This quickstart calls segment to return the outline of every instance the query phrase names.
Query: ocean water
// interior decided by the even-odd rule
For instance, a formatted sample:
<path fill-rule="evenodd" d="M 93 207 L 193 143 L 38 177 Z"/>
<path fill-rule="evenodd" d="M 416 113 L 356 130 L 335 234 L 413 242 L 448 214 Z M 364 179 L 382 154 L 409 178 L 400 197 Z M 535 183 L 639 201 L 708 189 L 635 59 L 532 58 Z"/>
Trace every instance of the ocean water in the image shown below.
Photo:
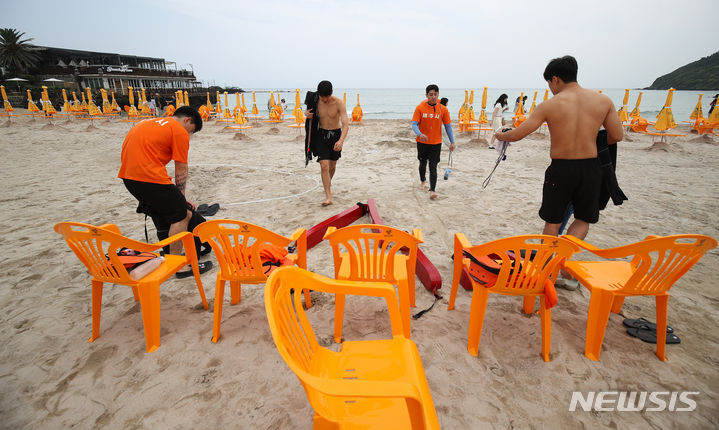
<path fill-rule="evenodd" d="M 346 94 L 346 105 L 349 113 L 357 103 L 357 94 L 365 119 L 410 119 L 416 106 L 425 98 L 424 88 L 410 89 L 352 89 L 334 88 L 334 95 L 342 98 Z M 707 115 L 712 97 L 719 92 L 715 90 L 699 91 L 677 91 L 673 95 L 672 111 L 677 122 L 688 120 L 697 103 L 699 93 L 703 93 L 702 104 L 704 114 Z M 509 96 L 509 111 L 504 114 L 511 118 L 515 100 L 523 92 L 528 97 L 525 107 L 528 112 L 536 92 L 537 105 L 544 99 L 545 88 L 488 88 L 486 112 L 490 117 L 496 99 L 504 92 Z M 642 91 L 642 100 L 639 109 L 642 116 L 650 120 L 654 120 L 666 101 L 668 90 L 630 90 L 628 106 L 629 112 L 635 107 L 639 92 Z M 440 89 L 440 96 L 449 98 L 448 107 L 453 120 L 457 120 L 457 114 L 465 98 L 465 89 Z M 607 89 L 595 88 L 610 97 L 614 102 L 618 110 L 621 107 L 625 89 Z M 267 115 L 268 90 L 257 90 L 256 95 L 257 105 L 261 114 Z M 289 115 L 295 104 L 295 89 L 279 89 L 282 98 L 286 99 Z M 481 111 L 481 103 L 483 88 L 474 88 L 474 109 L 477 114 Z M 245 104 L 249 109 L 252 105 L 252 93 L 245 93 Z M 235 104 L 235 95 L 229 95 L 228 99 L 231 109 Z M 301 101 L 304 101 L 305 92 L 309 89 L 301 89 Z M 547 97 L 552 97 L 550 91 Z"/>

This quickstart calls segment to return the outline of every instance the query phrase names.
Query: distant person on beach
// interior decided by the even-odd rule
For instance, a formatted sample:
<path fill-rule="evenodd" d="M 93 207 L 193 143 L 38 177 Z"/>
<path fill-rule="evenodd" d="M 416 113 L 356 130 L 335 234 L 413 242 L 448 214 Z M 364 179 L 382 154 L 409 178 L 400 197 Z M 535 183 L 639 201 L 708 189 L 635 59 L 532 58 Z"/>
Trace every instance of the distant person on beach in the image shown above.
<path fill-rule="evenodd" d="M 451 126 L 451 119 L 447 107 L 438 102 L 439 90 L 437 84 L 431 84 L 426 87 L 426 99 L 417 106 L 413 114 L 411 126 L 416 135 L 417 155 L 419 161 L 420 189 L 424 190 L 426 186 L 426 174 L 427 166 L 429 162 L 430 198 L 435 200 L 438 196 L 436 192 L 437 174 L 437 166 L 440 160 L 442 144 L 442 126 L 443 124 L 450 141 L 450 151 L 455 150 L 455 143 Z"/>
<path fill-rule="evenodd" d="M 503 93 L 499 97 L 495 103 L 494 108 L 492 115 L 490 124 L 493 131 L 498 131 L 503 125 L 503 113 L 508 110 L 508 95 Z M 497 140 L 493 134 L 489 147 L 490 149 L 494 149 L 495 140 Z"/>
<path fill-rule="evenodd" d="M 281 99 L 281 103 L 280 105 L 283 111 L 286 111 L 287 109 L 287 104 L 285 99 L 283 98 Z"/>
<path fill-rule="evenodd" d="M 613 103 L 607 96 L 581 87 L 576 81 L 578 66 L 574 56 L 565 56 L 550 60 L 543 74 L 554 97 L 538 105 L 531 116 L 515 129 L 494 134 L 497 140 L 515 142 L 522 139 L 538 128 L 546 121 L 549 128 L 551 143 L 550 149 L 551 165 L 546 169 L 543 190 L 543 198 L 539 216 L 546 222 L 542 234 L 557 235 L 566 210 L 570 203 L 574 206 L 575 218 L 566 233 L 584 240 L 588 232 L 589 225 L 597 222 L 599 217 L 599 198 L 602 173 L 597 154 L 596 136 L 602 124 L 608 133 L 608 142 L 615 143 L 623 139 L 623 129 Z"/>
<path fill-rule="evenodd" d="M 322 181 L 326 197 L 321 206 L 327 206 L 332 204 L 331 182 L 335 173 L 337 160 L 341 157 L 341 151 L 348 132 L 348 120 L 346 108 L 344 102 L 337 97 L 333 96 L 333 88 L 330 81 L 323 80 L 318 85 L 317 89 L 318 99 L 316 109 L 308 109 L 305 116 L 311 120 L 316 114 L 319 119 L 319 136 L 311 139 L 311 149 L 320 164 Z"/>
<path fill-rule="evenodd" d="M 166 106 L 166 102 L 164 98 L 160 96 L 160 95 L 157 91 L 155 94 L 155 100 L 157 116 L 162 116 L 164 113 L 164 109 Z"/>
<path fill-rule="evenodd" d="M 176 110 L 172 117 L 149 119 L 140 122 L 129 131 L 122 145 L 121 166 L 118 175 L 123 181 L 126 188 L 138 201 L 143 206 L 170 225 L 168 236 L 187 231 L 194 206 L 186 200 L 185 193 L 188 176 L 188 156 L 190 136 L 202 129 L 203 122 L 197 110 L 188 106 L 182 106 Z M 165 167 L 170 161 L 174 161 L 175 171 L 175 182 L 173 183 Z M 170 245 L 170 254 L 179 255 L 182 251 L 182 243 L 175 242 Z M 212 266 L 211 262 L 200 262 L 200 274 L 210 270 Z M 178 278 L 189 276 L 187 271 L 177 273 Z"/>
<path fill-rule="evenodd" d="M 448 103 L 448 98 L 444 97 L 440 99 L 440 103 L 444 106 L 446 107 Z"/>
<path fill-rule="evenodd" d="M 519 96 L 518 98 L 517 96 L 515 103 L 514 112 L 516 112 L 519 106 L 521 96 Z M 521 103 L 524 110 L 525 108 L 525 103 L 528 97 L 529 96 L 525 96 L 521 99 Z"/>

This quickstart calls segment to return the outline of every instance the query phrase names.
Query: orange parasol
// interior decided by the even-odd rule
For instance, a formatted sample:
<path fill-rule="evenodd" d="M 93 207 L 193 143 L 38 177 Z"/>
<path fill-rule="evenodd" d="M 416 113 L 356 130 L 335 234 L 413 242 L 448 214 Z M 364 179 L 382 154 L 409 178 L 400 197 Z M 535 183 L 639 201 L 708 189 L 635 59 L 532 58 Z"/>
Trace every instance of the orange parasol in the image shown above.
<path fill-rule="evenodd" d="M 28 110 L 31 112 L 39 112 L 40 110 L 37 106 L 32 99 L 31 91 L 29 89 L 25 91 L 27 91 L 28 105 Z"/>
<path fill-rule="evenodd" d="M 4 111 L 8 113 L 12 112 L 14 110 L 10 103 L 9 103 L 6 92 L 4 86 L 0 86 L 0 90 L 3 100 L 4 107 Z"/>
<path fill-rule="evenodd" d="M 629 119 L 627 111 L 628 111 L 628 106 L 629 94 L 630 90 L 629 89 L 625 89 L 625 94 L 623 99 L 623 103 L 622 107 L 618 112 L 619 117 L 621 122 L 627 122 Z"/>
<path fill-rule="evenodd" d="M 357 93 L 357 105 L 353 108 L 352 112 L 351 117 L 352 122 L 358 122 L 361 124 L 363 116 L 363 112 L 361 107 L 360 104 L 359 97 L 359 93 Z"/>
<path fill-rule="evenodd" d="M 642 96 L 642 92 L 639 92 L 635 107 L 631 112 L 629 115 L 632 118 L 641 117 L 639 107 L 641 102 Z"/>
<path fill-rule="evenodd" d="M 544 98 L 543 96 L 543 101 L 547 101 L 548 100 L 548 96 L 549 90 L 547 89 L 545 89 Z"/>
<path fill-rule="evenodd" d="M 533 100 L 532 104 L 530 108 L 529 114 L 531 117 L 531 113 L 532 115 L 534 109 L 536 106 L 537 91 L 534 92 Z"/>
<path fill-rule="evenodd" d="M 243 115 L 247 112 L 247 109 L 245 105 L 244 92 L 241 95 L 241 108 Z"/>
<path fill-rule="evenodd" d="M 677 125 L 674 119 L 673 114 L 671 110 L 671 106 L 673 98 L 674 88 L 669 88 L 667 98 L 664 106 L 657 116 L 657 120 L 654 126 L 656 130 L 662 131 L 670 129 L 675 128 Z"/>
<path fill-rule="evenodd" d="M 487 89 L 486 85 L 483 89 L 483 92 L 481 104 L 481 110 L 478 122 L 479 125 L 488 123 L 489 122 L 487 118 L 486 111 L 485 112 L 487 101 Z"/>
<path fill-rule="evenodd" d="M 691 115 L 690 114 L 690 119 L 695 119 L 693 120 L 699 119 L 703 117 L 702 105 L 701 101 L 702 101 L 703 94 L 701 93 L 700 93 L 698 98 L 698 102 Z"/>
<path fill-rule="evenodd" d="M 92 95 L 91 89 L 90 87 L 86 87 L 87 96 L 88 112 L 91 115 L 101 115 L 101 111 L 100 110 L 95 104 L 93 100 Z"/>
<path fill-rule="evenodd" d="M 258 115 L 259 113 L 259 109 L 257 108 L 256 101 L 255 93 L 253 90 L 252 94 L 253 98 L 253 104 L 252 111 L 251 111 L 253 115 Z"/>

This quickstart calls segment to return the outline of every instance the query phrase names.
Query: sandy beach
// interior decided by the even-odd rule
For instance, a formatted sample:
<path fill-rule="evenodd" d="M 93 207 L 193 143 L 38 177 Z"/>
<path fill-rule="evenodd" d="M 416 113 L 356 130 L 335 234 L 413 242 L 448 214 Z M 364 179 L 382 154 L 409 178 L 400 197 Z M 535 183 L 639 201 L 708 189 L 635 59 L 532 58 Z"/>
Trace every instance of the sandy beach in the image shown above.
<path fill-rule="evenodd" d="M 543 174 L 549 162 L 549 137 L 538 132 L 511 146 L 486 189 L 480 187 L 498 157 L 484 142 L 454 130 L 457 141 L 452 176 L 442 181 L 448 151 L 443 149 L 437 201 L 418 189 L 416 150 L 409 120 L 369 120 L 350 129 L 333 183 L 334 205 L 321 207 L 324 198 L 317 162 L 304 167 L 303 143 L 296 129 L 259 122 L 239 135 L 212 121 L 191 139 L 187 198 L 195 203 L 221 203 L 221 209 L 213 218 L 243 219 L 288 236 L 299 227 L 308 228 L 358 202 L 374 199 L 385 223 L 407 231 L 420 227 L 425 238 L 421 248 L 442 274 L 441 299 L 432 310 L 412 323 L 412 338 L 418 345 L 442 429 L 522 428 L 719 428 L 719 331 L 719 302 L 712 291 L 719 262 L 719 249 L 712 250 L 672 288 L 668 319 L 682 343 L 667 346 L 667 363 L 657 359 L 654 346 L 627 335 L 621 320 L 642 317 L 656 321 L 654 298 L 628 298 L 620 315 L 611 314 L 599 363 L 583 356 L 589 292 L 558 290 L 559 302 L 552 312 L 551 362 L 542 361 L 539 315 L 523 315 L 520 298 L 491 295 L 477 358 L 466 350 L 471 293 L 460 288 L 454 311 L 447 310 L 451 281 L 453 236 L 460 231 L 474 244 L 514 235 L 540 233 L 544 224 L 538 216 Z M 0 222 L 5 244 L 0 335 L 0 428 L 16 429 L 103 428 L 173 428 L 310 429 L 313 413 L 300 383 L 278 354 L 264 314 L 264 285 L 243 285 L 241 302 L 231 307 L 225 294 L 221 339 L 216 345 L 210 341 L 216 268 L 201 277 L 211 308 L 203 310 L 193 279 L 170 279 L 161 287 L 161 348 L 146 354 L 140 309 L 128 287 L 105 285 L 99 338 L 90 344 L 90 276 L 52 226 L 59 221 L 117 224 L 124 235 L 144 241 L 144 217 L 134 212 L 137 204 L 117 177 L 123 138 L 132 125 L 115 121 L 53 120 L 24 116 L 0 121 L 1 172 L 6 213 Z M 719 137 L 698 137 L 682 124 L 678 130 L 684 134 L 666 148 L 653 148 L 650 137 L 629 132 L 619 148 L 617 178 L 629 200 L 619 207 L 609 205 L 585 240 L 602 248 L 637 242 L 650 234 L 700 233 L 719 238 Z M 573 391 L 695 391 L 696 409 L 690 412 L 569 412 Z M 345 340 L 376 339 L 392 336 L 382 301 L 348 297 L 343 334 Z M 324 346 L 339 347 L 332 340 L 334 298 L 313 292 L 314 307 L 307 312 Z M 308 252 L 308 269 L 332 277 L 331 249 L 324 241 Z M 427 308 L 435 298 L 417 281 L 415 311 Z M 151 242 L 156 238 L 152 222 L 147 221 Z"/>

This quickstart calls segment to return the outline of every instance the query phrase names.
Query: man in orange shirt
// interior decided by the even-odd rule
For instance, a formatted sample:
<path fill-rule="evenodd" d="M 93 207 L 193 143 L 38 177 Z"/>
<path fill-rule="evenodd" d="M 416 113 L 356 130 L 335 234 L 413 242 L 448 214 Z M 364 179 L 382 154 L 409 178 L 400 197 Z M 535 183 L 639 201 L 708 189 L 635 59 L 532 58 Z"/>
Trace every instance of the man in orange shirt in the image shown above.
<path fill-rule="evenodd" d="M 436 199 L 437 166 L 440 160 L 442 141 L 441 127 L 444 126 L 450 141 L 450 151 L 456 149 L 451 124 L 451 120 L 448 109 L 438 101 L 439 89 L 437 85 L 431 84 L 426 87 L 427 99 L 416 107 L 412 120 L 412 128 L 417 136 L 417 150 L 419 162 L 419 172 L 421 183 L 420 188 L 424 189 L 426 185 L 426 168 L 429 161 L 430 181 L 430 199 Z"/>
<path fill-rule="evenodd" d="M 123 181 L 126 188 L 138 201 L 155 215 L 170 225 L 168 235 L 170 236 L 187 230 L 192 214 L 191 208 L 195 207 L 185 199 L 185 189 L 188 176 L 188 156 L 190 135 L 202 129 L 202 119 L 197 110 L 188 106 L 182 106 L 176 110 L 172 117 L 166 118 L 147 119 L 134 126 L 128 133 L 122 146 L 121 165 L 118 175 Z M 171 161 L 175 163 L 175 183 L 173 184 L 165 166 Z M 178 255 L 182 252 L 182 243 L 176 242 L 170 245 L 170 253 Z M 200 274 L 210 270 L 213 265 L 209 262 L 200 262 Z M 190 276 L 186 272 L 178 272 L 178 277 Z"/>

